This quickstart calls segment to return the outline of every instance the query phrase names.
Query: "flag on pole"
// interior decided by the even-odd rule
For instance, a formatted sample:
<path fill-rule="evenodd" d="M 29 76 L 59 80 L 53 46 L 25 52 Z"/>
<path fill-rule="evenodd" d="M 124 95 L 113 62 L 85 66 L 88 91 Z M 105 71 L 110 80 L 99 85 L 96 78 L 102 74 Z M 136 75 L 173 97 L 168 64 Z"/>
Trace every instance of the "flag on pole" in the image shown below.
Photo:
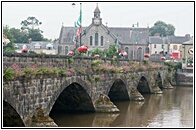
<path fill-rule="evenodd" d="M 81 2 L 80 4 L 80 15 L 77 22 L 75 24 L 75 28 L 77 28 L 76 37 L 76 39 L 78 39 L 80 32 L 81 34 L 82 26 L 82 13 Z"/>
<path fill-rule="evenodd" d="M 117 36 L 116 43 L 115 47 L 116 49 L 116 53 L 118 53 L 118 38 Z"/>

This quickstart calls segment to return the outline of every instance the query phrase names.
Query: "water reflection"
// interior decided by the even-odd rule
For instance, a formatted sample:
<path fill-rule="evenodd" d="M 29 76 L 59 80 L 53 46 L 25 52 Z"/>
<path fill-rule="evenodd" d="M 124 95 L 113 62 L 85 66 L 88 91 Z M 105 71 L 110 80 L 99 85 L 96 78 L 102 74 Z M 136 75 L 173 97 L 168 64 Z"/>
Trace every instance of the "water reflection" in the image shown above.
<path fill-rule="evenodd" d="M 120 110 L 119 114 L 88 113 L 78 114 L 62 114 L 56 115 L 52 117 L 59 126 L 64 127 L 168 127 L 172 128 L 177 127 L 193 127 L 193 87 L 178 87 L 173 89 L 167 89 L 163 90 L 163 94 L 148 94 L 144 95 L 145 101 L 143 102 L 123 101 L 125 102 L 113 102 Z"/>

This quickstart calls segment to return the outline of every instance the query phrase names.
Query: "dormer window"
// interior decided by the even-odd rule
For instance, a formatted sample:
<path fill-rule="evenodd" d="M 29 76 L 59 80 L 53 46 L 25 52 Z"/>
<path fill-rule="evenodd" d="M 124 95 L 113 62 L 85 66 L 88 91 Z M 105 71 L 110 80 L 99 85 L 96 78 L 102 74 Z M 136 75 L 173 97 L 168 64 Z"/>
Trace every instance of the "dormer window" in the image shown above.
<path fill-rule="evenodd" d="M 41 45 L 38 43 L 37 42 L 34 46 L 34 49 L 41 49 Z"/>
<path fill-rule="evenodd" d="M 27 48 L 27 45 L 25 43 L 23 46 L 23 49 Z"/>
<path fill-rule="evenodd" d="M 48 43 L 46 46 L 47 51 L 48 50 L 52 50 L 54 47 L 52 43 Z"/>

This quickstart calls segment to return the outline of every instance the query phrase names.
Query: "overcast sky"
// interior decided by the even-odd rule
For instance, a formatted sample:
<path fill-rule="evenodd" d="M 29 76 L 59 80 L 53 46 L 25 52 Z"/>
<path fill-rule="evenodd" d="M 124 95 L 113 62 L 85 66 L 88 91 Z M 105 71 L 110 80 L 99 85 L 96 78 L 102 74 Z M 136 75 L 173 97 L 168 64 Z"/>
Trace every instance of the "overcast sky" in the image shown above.
<path fill-rule="evenodd" d="M 189 34 L 193 37 L 194 27 L 194 3 L 192 2 L 82 2 L 82 26 L 88 26 L 91 24 L 94 13 L 93 13 L 98 3 L 98 6 L 101 12 L 102 23 L 110 27 L 132 27 L 132 24 L 139 22 L 139 27 L 152 27 L 159 19 L 167 24 L 172 24 L 176 28 L 175 33 L 176 36 L 185 36 L 185 34 Z M 40 29 L 45 32 L 43 33 L 44 37 L 50 39 L 54 39 L 59 37 L 62 22 L 64 26 L 74 26 L 74 22 L 79 18 L 80 3 L 75 2 L 76 5 L 73 9 L 72 4 L 74 2 L 2 2 L 2 19 L 3 25 L 8 25 L 11 29 L 11 27 L 20 28 L 21 21 L 26 20 L 29 16 L 33 16 L 43 23 L 40 27 Z"/>

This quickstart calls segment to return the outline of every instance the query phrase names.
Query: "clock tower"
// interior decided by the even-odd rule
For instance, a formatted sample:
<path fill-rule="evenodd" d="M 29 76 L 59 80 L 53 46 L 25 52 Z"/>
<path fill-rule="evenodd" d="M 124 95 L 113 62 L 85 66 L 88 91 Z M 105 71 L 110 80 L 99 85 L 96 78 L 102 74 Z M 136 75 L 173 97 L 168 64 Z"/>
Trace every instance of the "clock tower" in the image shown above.
<path fill-rule="evenodd" d="M 98 3 L 97 6 L 95 10 L 94 11 L 94 18 L 92 18 L 92 22 L 93 24 L 98 26 L 102 24 L 102 18 L 100 18 L 100 13 L 101 13 L 98 7 Z"/>

